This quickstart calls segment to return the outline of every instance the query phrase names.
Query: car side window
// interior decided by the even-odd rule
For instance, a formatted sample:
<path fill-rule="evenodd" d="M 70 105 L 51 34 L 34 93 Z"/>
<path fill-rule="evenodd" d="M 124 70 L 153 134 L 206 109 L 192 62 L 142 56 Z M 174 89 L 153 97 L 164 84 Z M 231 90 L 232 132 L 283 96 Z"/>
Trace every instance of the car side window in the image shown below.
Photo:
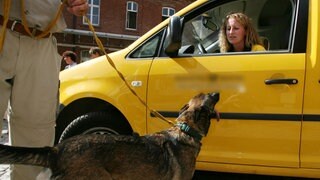
<path fill-rule="evenodd" d="M 220 53 L 219 40 L 219 34 L 224 18 L 231 12 L 241 12 L 245 14 L 250 18 L 253 25 L 257 31 L 266 50 L 273 51 L 289 51 L 290 38 L 292 34 L 295 7 L 296 5 L 294 0 L 266 0 L 262 1 L 250 0 L 240 0 L 236 1 L 231 1 L 221 5 L 210 8 L 207 8 L 203 11 L 198 11 L 198 14 L 192 13 L 186 16 L 182 32 L 182 46 L 179 52 L 180 55 L 187 54 L 192 54 L 194 55 L 208 53 Z"/>
<path fill-rule="evenodd" d="M 157 55 L 158 51 L 159 47 L 158 49 L 163 33 L 163 29 L 162 31 L 158 33 L 145 42 L 140 46 L 132 53 L 128 56 L 131 58 L 147 58 L 154 57 Z"/>

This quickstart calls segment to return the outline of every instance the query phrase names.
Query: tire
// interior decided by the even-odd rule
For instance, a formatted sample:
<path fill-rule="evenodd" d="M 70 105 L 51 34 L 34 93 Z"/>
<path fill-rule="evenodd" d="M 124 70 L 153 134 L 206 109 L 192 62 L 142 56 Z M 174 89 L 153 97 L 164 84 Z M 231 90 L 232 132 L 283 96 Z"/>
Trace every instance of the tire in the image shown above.
<path fill-rule="evenodd" d="M 126 123 L 125 124 L 126 121 L 123 116 L 118 115 L 113 113 L 101 112 L 91 112 L 78 117 L 69 124 L 65 129 L 59 139 L 59 143 L 66 139 L 76 135 L 85 134 L 132 134 L 132 130 L 130 126 Z"/>

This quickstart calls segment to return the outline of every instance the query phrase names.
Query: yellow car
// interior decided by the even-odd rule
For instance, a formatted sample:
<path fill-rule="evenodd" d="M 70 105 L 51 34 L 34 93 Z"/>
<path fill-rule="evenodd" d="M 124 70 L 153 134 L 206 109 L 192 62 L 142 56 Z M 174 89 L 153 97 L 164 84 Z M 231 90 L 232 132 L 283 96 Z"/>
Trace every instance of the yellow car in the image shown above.
<path fill-rule="evenodd" d="M 203 139 L 202 149 L 197 160 L 197 169 L 202 170 L 320 178 L 320 94 L 320 54 L 320 2 L 316 0 L 197 0 L 167 20 L 155 27 L 125 49 L 109 54 L 116 67 L 123 75 L 127 83 L 146 104 L 169 120 L 173 120 L 177 117 L 179 110 L 191 97 L 200 92 L 220 92 L 220 100 L 216 107 L 221 117 L 219 122 L 213 119 L 208 136 Z M 61 72 L 60 103 L 60 110 L 57 117 L 56 142 L 77 134 L 99 133 L 130 134 L 134 131 L 142 135 L 162 130 L 169 127 L 168 123 L 152 115 L 150 111 L 129 89 L 113 67 L 108 62 L 106 56 L 103 56 L 81 64 L 72 69 Z M 221 24 L 227 13 L 232 11 L 245 13 L 250 17 L 259 34 L 264 40 L 266 51 L 250 52 L 220 53 L 218 37 Z"/>

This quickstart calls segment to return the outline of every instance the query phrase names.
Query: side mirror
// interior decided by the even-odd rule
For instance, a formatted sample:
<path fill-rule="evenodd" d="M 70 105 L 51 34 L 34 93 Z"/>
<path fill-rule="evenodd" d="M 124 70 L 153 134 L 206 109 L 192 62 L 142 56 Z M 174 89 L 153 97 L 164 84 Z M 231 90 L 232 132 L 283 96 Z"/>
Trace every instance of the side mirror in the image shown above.
<path fill-rule="evenodd" d="M 178 52 L 181 47 L 182 36 L 181 29 L 181 24 L 180 17 L 178 16 L 172 16 L 169 21 L 169 26 L 168 24 L 166 38 L 164 48 L 166 54 L 171 57 L 179 55 L 178 54 Z"/>

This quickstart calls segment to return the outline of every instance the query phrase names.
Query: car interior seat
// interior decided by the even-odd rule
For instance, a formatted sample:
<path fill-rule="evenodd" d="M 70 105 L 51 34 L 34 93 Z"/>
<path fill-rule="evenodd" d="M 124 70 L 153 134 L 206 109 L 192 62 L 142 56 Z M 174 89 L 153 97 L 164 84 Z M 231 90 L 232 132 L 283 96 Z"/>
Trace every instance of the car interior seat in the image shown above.
<path fill-rule="evenodd" d="M 262 9 L 258 22 L 259 32 L 260 36 L 267 38 L 268 42 L 268 48 L 271 50 L 288 49 L 289 41 L 290 38 L 292 20 L 293 6 L 291 0 L 268 0 Z"/>
<path fill-rule="evenodd" d="M 267 37 L 260 36 L 261 41 L 265 49 L 268 50 L 270 49 L 270 43 Z"/>

